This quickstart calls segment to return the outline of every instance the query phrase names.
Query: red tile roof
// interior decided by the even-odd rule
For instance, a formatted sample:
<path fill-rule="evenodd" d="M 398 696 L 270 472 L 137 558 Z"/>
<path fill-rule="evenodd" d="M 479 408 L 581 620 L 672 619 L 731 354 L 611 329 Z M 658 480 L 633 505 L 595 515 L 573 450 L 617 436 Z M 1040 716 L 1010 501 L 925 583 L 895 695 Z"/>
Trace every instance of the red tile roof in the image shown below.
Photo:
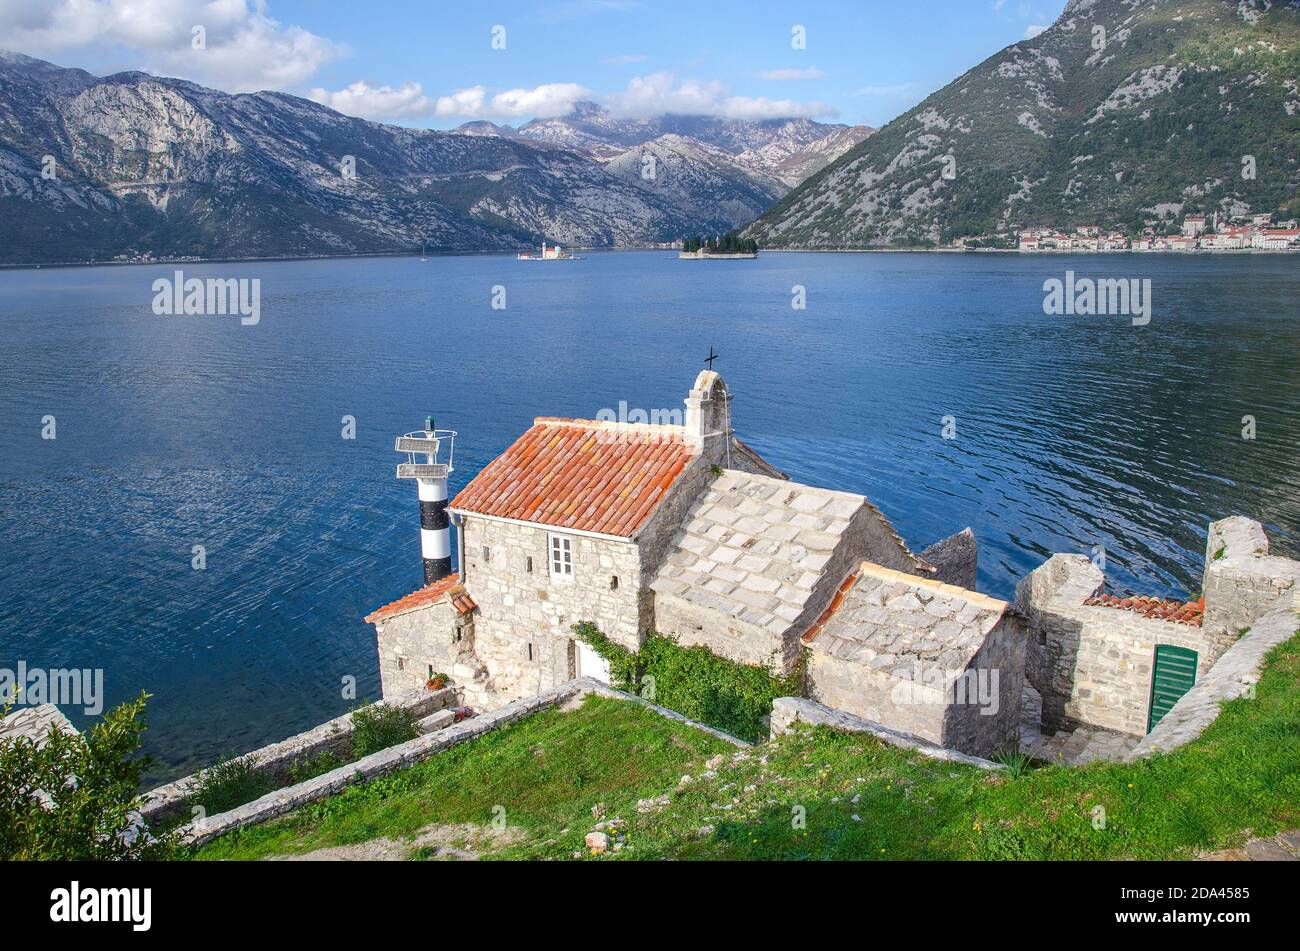
<path fill-rule="evenodd" d="M 451 502 L 450 509 L 620 537 L 632 537 L 650 516 L 697 451 L 686 443 L 681 427 L 626 424 L 538 417 L 531 428 L 486 467 Z"/>
<path fill-rule="evenodd" d="M 395 601 L 377 609 L 365 618 L 366 623 L 375 623 L 414 610 L 434 605 L 445 599 L 461 614 L 467 614 L 478 607 L 460 581 L 460 574 L 452 574 Z"/>
<path fill-rule="evenodd" d="M 852 569 L 845 577 L 836 591 L 827 607 L 810 628 L 801 636 L 801 641 L 805 646 L 811 644 L 827 623 L 839 608 L 848 594 L 856 584 L 861 574 L 861 567 L 860 563 Z"/>
<path fill-rule="evenodd" d="M 1100 606 L 1128 610 L 1148 618 L 1201 626 L 1203 622 L 1204 604 L 1204 597 L 1194 602 L 1183 602 L 1146 596 L 1130 596 L 1122 597 L 1103 593 L 1087 599 L 1084 603 L 1091 606 Z"/>

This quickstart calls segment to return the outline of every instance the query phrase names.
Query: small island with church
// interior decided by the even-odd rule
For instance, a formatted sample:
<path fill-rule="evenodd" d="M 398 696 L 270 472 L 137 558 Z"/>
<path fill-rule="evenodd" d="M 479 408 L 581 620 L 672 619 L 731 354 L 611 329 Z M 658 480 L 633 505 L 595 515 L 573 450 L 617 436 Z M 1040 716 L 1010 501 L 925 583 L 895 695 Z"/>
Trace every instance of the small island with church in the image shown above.
<path fill-rule="evenodd" d="M 733 233 L 729 233 L 709 240 L 699 236 L 685 239 L 679 258 L 692 260 L 715 259 L 753 259 L 758 256 L 759 248 L 756 240 L 749 238 L 741 238 Z"/>

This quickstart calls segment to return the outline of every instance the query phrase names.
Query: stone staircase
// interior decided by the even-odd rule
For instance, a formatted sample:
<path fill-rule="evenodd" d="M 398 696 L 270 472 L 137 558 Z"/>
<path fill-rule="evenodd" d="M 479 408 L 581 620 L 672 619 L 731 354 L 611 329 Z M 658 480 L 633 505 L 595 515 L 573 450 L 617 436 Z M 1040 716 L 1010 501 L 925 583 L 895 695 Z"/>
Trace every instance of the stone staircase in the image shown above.
<path fill-rule="evenodd" d="M 1080 728 L 1073 731 L 1060 731 L 1049 737 L 1040 737 L 1038 742 L 1023 750 L 1035 758 L 1047 762 L 1079 766 L 1098 761 L 1119 762 L 1135 748 L 1140 738 L 1096 728 Z"/>
<path fill-rule="evenodd" d="M 1020 730 L 1020 750 L 1041 761 L 1075 766 L 1100 761 L 1120 761 L 1137 746 L 1140 738 L 1095 727 L 1080 728 L 1072 731 L 1060 731 L 1045 737 L 1041 732 L 1042 699 L 1037 690 L 1026 684 L 1022 702 L 1022 714 Z"/>

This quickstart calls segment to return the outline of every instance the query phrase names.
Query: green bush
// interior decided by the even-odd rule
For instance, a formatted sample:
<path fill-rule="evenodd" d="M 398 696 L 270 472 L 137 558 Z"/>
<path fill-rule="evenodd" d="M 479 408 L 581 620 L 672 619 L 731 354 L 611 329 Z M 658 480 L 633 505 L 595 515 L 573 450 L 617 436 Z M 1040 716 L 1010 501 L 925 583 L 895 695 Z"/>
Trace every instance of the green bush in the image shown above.
<path fill-rule="evenodd" d="M 291 784 L 297 784 L 324 774 L 344 765 L 343 759 L 326 749 L 312 756 L 304 756 L 295 760 L 288 768 L 288 774 Z"/>
<path fill-rule="evenodd" d="M 201 807 L 208 816 L 216 815 L 252 801 L 273 790 L 276 784 L 270 775 L 258 771 L 256 761 L 249 756 L 234 758 L 227 758 L 199 772 L 196 783 L 186 798 L 187 807 Z"/>
<path fill-rule="evenodd" d="M 419 734 L 412 713 L 404 709 L 383 704 L 374 704 L 353 710 L 352 752 L 356 759 L 414 738 Z"/>
<path fill-rule="evenodd" d="M 573 627 L 576 636 L 609 662 L 613 687 L 633 692 L 685 716 L 751 742 L 759 742 L 768 736 L 764 718 L 770 713 L 775 697 L 799 695 L 802 691 L 802 668 L 784 677 L 774 677 L 765 666 L 739 664 L 716 655 L 703 646 L 682 647 L 674 639 L 652 632 L 637 653 L 614 644 L 590 622 L 581 622 Z"/>
<path fill-rule="evenodd" d="M 150 836 L 128 832 L 136 826 L 132 812 L 140 806 L 137 790 L 149 760 L 138 755 L 147 694 L 141 693 L 136 700 L 124 703 L 104 716 L 88 733 L 70 734 L 52 730 L 40 745 L 30 738 L 0 739 L 0 860 L 91 861 L 167 858 L 175 845 L 170 835 L 156 833 Z"/>

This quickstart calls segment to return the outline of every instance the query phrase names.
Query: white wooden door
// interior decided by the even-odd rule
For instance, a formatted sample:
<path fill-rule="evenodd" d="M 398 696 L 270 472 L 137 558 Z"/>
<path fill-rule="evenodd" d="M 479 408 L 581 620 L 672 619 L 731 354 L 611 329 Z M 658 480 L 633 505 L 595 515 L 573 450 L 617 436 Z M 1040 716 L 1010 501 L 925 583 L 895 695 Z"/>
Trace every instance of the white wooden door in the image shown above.
<path fill-rule="evenodd" d="M 608 662 L 602 658 L 588 645 L 578 640 L 576 643 L 577 677 L 591 677 L 606 684 L 610 683 L 610 671 Z"/>

